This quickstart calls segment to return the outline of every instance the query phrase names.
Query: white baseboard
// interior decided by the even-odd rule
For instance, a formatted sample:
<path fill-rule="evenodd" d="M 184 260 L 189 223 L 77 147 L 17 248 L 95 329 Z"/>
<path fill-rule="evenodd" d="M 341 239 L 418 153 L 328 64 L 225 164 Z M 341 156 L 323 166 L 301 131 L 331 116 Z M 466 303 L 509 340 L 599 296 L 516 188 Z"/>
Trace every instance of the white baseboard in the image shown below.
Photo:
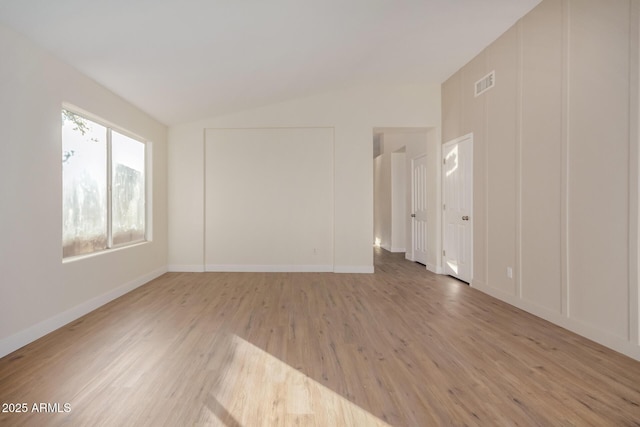
<path fill-rule="evenodd" d="M 394 253 L 405 252 L 406 252 L 406 249 L 404 248 L 399 248 L 391 247 L 391 249 L 390 251 Z"/>
<path fill-rule="evenodd" d="M 427 270 L 436 274 L 443 274 L 443 270 L 441 266 L 436 266 L 432 264 L 427 263 L 426 266 L 426 268 Z"/>
<path fill-rule="evenodd" d="M 471 284 L 471 287 L 505 302 L 525 311 L 595 342 L 619 352 L 636 360 L 640 361 L 640 346 L 627 339 L 618 336 L 584 323 L 574 318 L 567 317 L 561 313 L 543 307 L 531 302 L 506 293 L 500 290 L 491 287 L 482 282 L 474 280 Z"/>
<path fill-rule="evenodd" d="M 206 271 L 211 272 L 323 272 L 346 273 L 358 273 L 369 274 L 374 273 L 374 266 L 343 266 L 321 265 L 220 265 L 210 264 L 205 266 L 197 265 L 171 265 L 167 268 L 169 272 L 202 272 Z"/>
<path fill-rule="evenodd" d="M 84 302 L 70 309 L 56 315 L 15 334 L 0 340 L 0 357 L 3 357 L 12 352 L 77 319 L 119 297 L 160 276 L 168 270 L 163 267 L 124 284 L 104 294 Z"/>
<path fill-rule="evenodd" d="M 358 266 L 354 266 L 336 265 L 333 269 L 333 273 L 349 273 L 366 274 L 370 274 L 374 273 L 374 265 L 368 266 L 364 265 Z"/>
<path fill-rule="evenodd" d="M 167 271 L 172 272 L 205 272 L 204 265 L 197 264 L 199 265 L 169 265 Z"/>
<path fill-rule="evenodd" d="M 374 273 L 374 266 L 343 266 L 321 265 L 205 265 L 205 271 L 214 272 L 323 272 L 346 273 L 358 273 L 369 274 Z M 169 270 L 172 271 L 190 271 L 188 270 Z"/>
<path fill-rule="evenodd" d="M 333 265 L 212 265 L 210 264 L 205 266 L 207 272 L 333 272 Z"/>

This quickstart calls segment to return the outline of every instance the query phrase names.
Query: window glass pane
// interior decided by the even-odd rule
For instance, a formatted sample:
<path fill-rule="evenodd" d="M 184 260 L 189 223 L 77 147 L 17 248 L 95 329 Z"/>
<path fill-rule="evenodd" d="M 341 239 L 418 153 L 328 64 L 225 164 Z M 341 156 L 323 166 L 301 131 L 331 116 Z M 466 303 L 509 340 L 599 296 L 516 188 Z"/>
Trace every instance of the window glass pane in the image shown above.
<path fill-rule="evenodd" d="M 107 155 L 106 128 L 96 123 L 67 111 L 62 110 L 62 145 L 63 183 L 63 257 L 84 254 L 106 249 L 107 245 L 107 180 L 106 175 Z"/>
<path fill-rule="evenodd" d="M 143 240 L 145 236 L 145 144 L 113 131 L 111 137 L 112 145 L 112 236 L 114 245 Z"/>

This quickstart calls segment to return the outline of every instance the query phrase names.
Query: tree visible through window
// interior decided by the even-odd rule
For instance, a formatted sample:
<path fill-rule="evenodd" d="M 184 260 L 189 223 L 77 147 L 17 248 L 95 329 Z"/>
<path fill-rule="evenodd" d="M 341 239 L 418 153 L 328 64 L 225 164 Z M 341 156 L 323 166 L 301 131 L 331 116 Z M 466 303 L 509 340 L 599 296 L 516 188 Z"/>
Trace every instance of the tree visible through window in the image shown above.
<path fill-rule="evenodd" d="M 139 141 L 63 108 L 62 113 L 63 214 L 63 234 L 62 245 L 64 258 L 101 251 L 119 245 L 138 242 L 145 240 L 145 143 Z"/>

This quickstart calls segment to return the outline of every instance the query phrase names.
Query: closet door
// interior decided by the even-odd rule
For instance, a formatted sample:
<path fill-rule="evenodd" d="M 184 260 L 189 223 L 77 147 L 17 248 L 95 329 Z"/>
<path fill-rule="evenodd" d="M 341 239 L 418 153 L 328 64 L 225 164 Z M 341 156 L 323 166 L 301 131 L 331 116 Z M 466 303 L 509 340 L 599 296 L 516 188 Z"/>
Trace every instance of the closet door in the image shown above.
<path fill-rule="evenodd" d="M 445 269 L 445 273 L 468 283 L 472 281 L 472 259 L 473 217 L 472 213 L 473 193 L 473 172 L 472 135 L 446 143 L 443 147 L 443 208 L 444 228 L 443 232 L 444 242 L 443 261 Z"/>

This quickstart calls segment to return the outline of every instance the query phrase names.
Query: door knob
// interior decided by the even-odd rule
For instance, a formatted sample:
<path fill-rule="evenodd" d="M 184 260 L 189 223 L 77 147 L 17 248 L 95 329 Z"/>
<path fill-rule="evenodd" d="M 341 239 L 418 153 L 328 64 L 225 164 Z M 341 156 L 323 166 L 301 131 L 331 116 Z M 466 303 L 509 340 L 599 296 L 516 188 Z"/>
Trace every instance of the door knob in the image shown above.
<path fill-rule="evenodd" d="M 469 216 L 462 216 L 462 220 L 468 221 L 469 220 Z"/>
<path fill-rule="evenodd" d="M 414 218 L 416 217 L 416 214 L 411 214 L 411 217 Z"/>

